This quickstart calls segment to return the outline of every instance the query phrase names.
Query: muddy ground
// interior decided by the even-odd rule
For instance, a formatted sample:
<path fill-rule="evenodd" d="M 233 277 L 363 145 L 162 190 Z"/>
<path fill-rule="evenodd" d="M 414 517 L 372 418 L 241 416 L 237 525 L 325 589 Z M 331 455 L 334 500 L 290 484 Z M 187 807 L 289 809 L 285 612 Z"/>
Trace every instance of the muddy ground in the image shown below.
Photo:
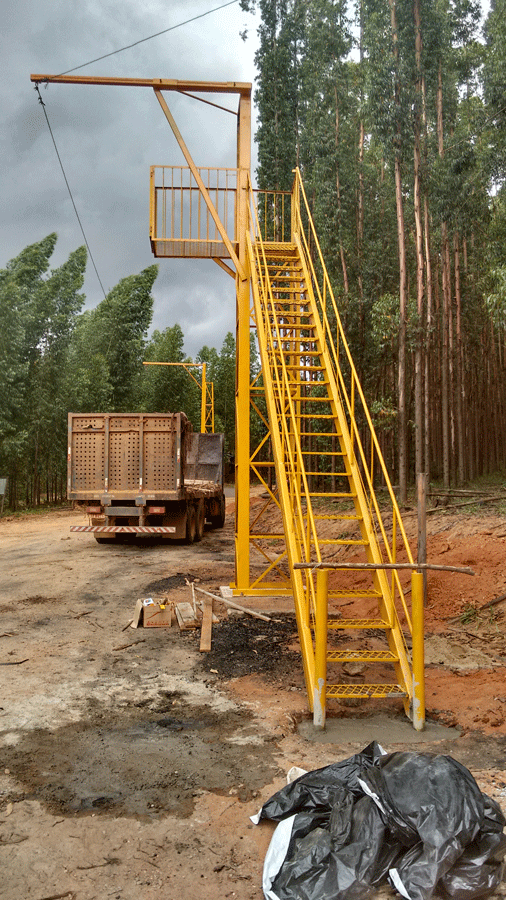
<path fill-rule="evenodd" d="M 224 606 L 214 604 L 220 623 L 213 626 L 212 652 L 199 653 L 199 631 L 129 627 L 137 598 L 164 594 L 177 602 L 192 599 L 188 581 L 214 593 L 233 579 L 233 501 L 228 501 L 228 521 L 222 532 L 207 532 L 199 545 L 166 544 L 98 545 L 89 534 L 69 534 L 70 524 L 83 522 L 81 514 L 63 510 L 42 515 L 0 519 L 0 669 L 3 685 L 0 712 L 0 896 L 5 900 L 64 898 L 133 900 L 234 898 L 261 900 L 261 871 L 272 825 L 253 826 L 248 817 L 282 784 L 291 765 L 314 768 L 350 755 L 378 735 L 386 750 L 420 747 L 397 701 L 363 704 L 353 701 L 330 708 L 328 733 L 317 741 L 308 714 L 291 604 L 287 599 L 256 599 L 248 604 L 271 615 L 271 621 L 227 615 Z M 496 798 L 506 812 L 506 602 L 488 603 L 506 593 L 506 519 L 485 510 L 479 514 L 445 512 L 429 517 L 429 561 L 474 568 L 475 576 L 430 573 L 427 612 L 427 707 L 430 727 L 423 736 L 424 747 L 451 754 L 471 769 L 481 788 Z M 416 520 L 406 518 L 407 529 L 416 528 Z"/>

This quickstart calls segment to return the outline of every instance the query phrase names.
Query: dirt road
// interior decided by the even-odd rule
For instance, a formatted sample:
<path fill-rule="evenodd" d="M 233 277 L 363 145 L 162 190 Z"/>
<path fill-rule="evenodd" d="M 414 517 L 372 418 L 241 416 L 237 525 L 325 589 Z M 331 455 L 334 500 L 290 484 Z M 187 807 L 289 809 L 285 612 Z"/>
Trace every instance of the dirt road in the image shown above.
<path fill-rule="evenodd" d="M 80 514 L 62 511 L 40 516 L 0 520 L 0 658 L 2 685 L 0 716 L 0 896 L 5 900 L 62 898 L 135 900 L 240 898 L 260 900 L 262 862 L 272 829 L 269 823 L 254 827 L 248 817 L 282 784 L 291 765 L 315 768 L 360 750 L 374 734 L 373 708 L 343 707 L 334 711 L 343 727 L 316 742 L 308 724 L 305 693 L 289 601 L 255 600 L 255 607 L 272 613 L 272 621 L 231 617 L 220 608 L 211 654 L 199 653 L 199 634 L 172 629 L 129 629 L 136 599 L 164 592 L 177 601 L 190 599 L 189 580 L 213 592 L 233 578 L 233 539 L 231 514 L 223 532 L 207 532 L 201 544 L 189 547 L 179 544 L 97 545 L 88 534 L 70 535 L 70 524 L 83 521 Z M 427 702 L 434 721 L 460 727 L 462 732 L 427 731 L 425 745 L 452 754 L 470 768 L 481 786 L 506 807 L 505 642 L 503 605 L 483 614 L 475 610 L 504 589 L 505 526 L 492 518 L 474 521 L 474 531 L 447 516 L 444 527 L 432 525 L 431 547 L 434 561 L 476 566 L 477 576 L 472 584 L 453 582 L 451 607 L 448 586 L 442 575 L 429 584 Z M 393 705 L 382 725 L 381 743 L 391 735 L 391 749 L 416 746 L 409 725 Z M 354 715 L 369 714 L 354 727 Z"/>

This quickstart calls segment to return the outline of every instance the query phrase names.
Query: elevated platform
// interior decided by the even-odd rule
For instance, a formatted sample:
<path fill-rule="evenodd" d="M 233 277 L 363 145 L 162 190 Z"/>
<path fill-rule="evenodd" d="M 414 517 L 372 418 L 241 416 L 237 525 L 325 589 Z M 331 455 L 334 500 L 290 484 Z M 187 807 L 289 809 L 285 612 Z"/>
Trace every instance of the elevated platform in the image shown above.
<path fill-rule="evenodd" d="M 154 256 L 158 258 L 186 258 L 231 259 L 230 246 L 237 256 L 239 243 L 236 237 L 237 169 L 199 168 L 198 173 L 213 209 L 209 208 L 190 169 L 182 166 L 151 166 L 150 219 L 150 242 Z M 217 218 L 231 243 L 228 247 L 219 229 Z"/>
<path fill-rule="evenodd" d="M 151 246 L 154 256 L 158 258 L 204 258 L 231 259 L 230 254 L 227 248 L 223 242 L 218 240 L 201 240 L 197 239 L 193 240 L 187 239 L 156 238 L 151 240 Z M 238 253 L 238 242 L 231 242 L 236 253 Z"/>

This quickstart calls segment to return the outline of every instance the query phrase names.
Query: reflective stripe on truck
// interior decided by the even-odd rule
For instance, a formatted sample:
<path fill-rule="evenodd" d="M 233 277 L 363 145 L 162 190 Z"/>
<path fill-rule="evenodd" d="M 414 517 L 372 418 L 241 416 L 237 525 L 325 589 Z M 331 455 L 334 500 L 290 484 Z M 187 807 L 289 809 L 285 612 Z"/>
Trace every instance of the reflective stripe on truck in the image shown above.
<path fill-rule="evenodd" d="M 113 533 L 146 533 L 150 534 L 169 533 L 173 534 L 176 530 L 175 526 L 111 526 L 87 525 L 79 526 L 77 525 L 70 528 L 70 532 L 90 532 Z"/>

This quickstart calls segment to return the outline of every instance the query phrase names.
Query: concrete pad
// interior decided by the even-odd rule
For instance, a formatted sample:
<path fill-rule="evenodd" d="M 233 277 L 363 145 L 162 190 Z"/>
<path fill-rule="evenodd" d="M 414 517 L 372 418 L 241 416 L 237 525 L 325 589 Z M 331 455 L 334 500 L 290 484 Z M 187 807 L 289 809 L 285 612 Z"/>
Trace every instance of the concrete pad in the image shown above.
<path fill-rule="evenodd" d="M 433 722 L 426 722 L 424 731 L 416 731 L 409 719 L 397 716 L 390 716 L 384 712 L 362 718 L 337 718 L 327 717 L 325 730 L 316 729 L 311 720 L 302 721 L 298 727 L 298 734 L 309 742 L 323 744 L 338 744 L 339 746 L 357 743 L 364 747 L 374 739 L 387 750 L 391 750 L 393 744 L 408 745 L 430 743 L 440 741 L 455 740 L 460 737 L 461 731 L 456 728 L 446 727 Z"/>

